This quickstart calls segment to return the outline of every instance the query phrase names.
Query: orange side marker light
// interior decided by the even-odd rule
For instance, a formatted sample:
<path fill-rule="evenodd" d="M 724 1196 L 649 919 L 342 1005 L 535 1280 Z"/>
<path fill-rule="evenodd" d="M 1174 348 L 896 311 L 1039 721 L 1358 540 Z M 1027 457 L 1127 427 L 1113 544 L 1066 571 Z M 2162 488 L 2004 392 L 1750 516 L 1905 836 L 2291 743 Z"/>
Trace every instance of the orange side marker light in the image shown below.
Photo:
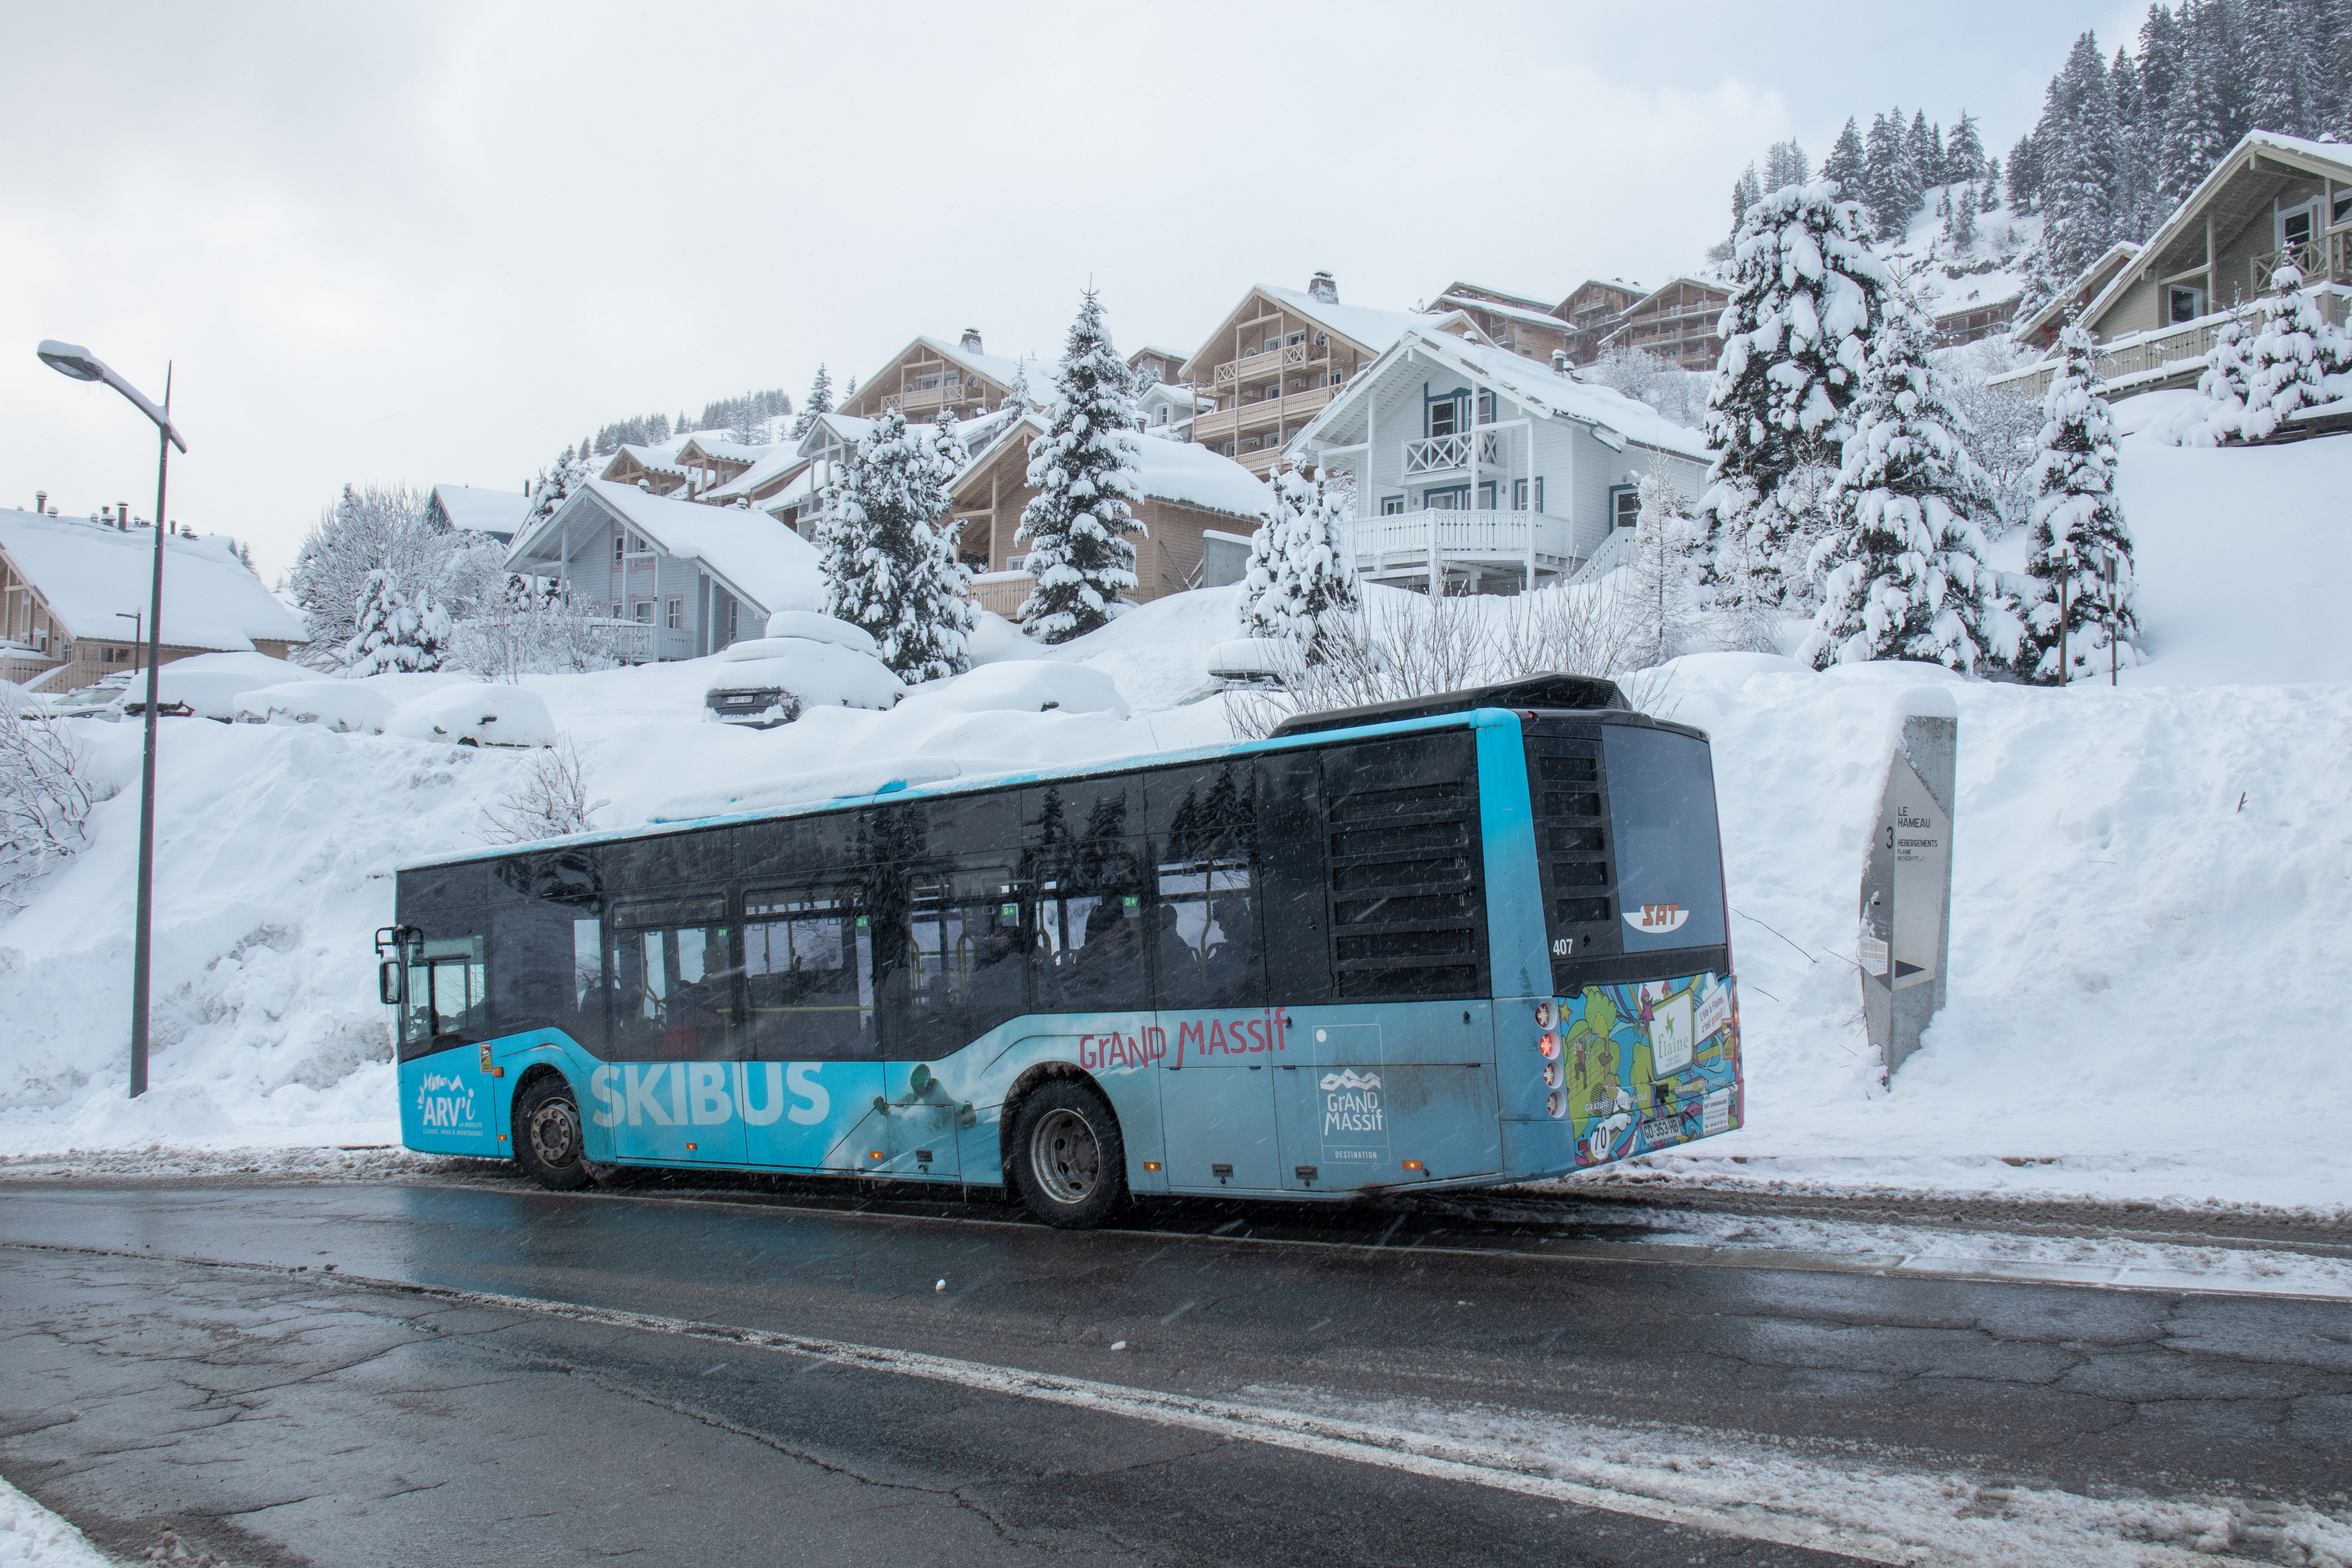
<path fill-rule="evenodd" d="M 1402 1169 L 1411 1172 L 1420 1172 L 1424 1170 L 1423 1162 L 1417 1160 L 1407 1160 L 1402 1162 Z"/>

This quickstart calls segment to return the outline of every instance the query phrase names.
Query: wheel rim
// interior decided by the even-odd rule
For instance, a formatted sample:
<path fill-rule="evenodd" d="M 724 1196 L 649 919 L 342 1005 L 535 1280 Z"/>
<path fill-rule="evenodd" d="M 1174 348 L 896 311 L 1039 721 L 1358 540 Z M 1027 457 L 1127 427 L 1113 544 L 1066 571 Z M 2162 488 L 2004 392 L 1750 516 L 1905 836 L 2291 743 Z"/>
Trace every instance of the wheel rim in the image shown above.
<path fill-rule="evenodd" d="M 1082 1203 L 1097 1190 L 1100 1178 L 1100 1149 L 1092 1128 L 1081 1114 L 1067 1109 L 1055 1109 L 1041 1119 L 1032 1138 L 1031 1164 L 1040 1187 L 1055 1202 L 1073 1205 Z"/>
<path fill-rule="evenodd" d="M 547 1100 L 533 1110 L 529 1120 L 529 1134 L 534 1152 L 541 1161 L 551 1168 L 560 1168 L 573 1162 L 580 1150 L 580 1131 L 575 1106 L 568 1100 L 560 1098 Z"/>

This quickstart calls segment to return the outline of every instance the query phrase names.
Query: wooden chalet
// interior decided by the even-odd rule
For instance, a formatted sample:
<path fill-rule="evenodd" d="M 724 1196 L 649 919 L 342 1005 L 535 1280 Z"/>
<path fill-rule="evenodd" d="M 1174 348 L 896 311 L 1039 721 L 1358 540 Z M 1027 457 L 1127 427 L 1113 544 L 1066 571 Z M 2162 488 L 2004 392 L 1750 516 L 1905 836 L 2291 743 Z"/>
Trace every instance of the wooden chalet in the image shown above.
<path fill-rule="evenodd" d="M 1717 330 L 1721 312 L 1731 298 L 1728 288 L 1687 276 L 1675 278 L 1629 307 L 1600 342 L 1601 352 L 1612 348 L 1645 351 L 1676 369 L 1710 374 L 1717 365 L 1724 342 Z"/>
<path fill-rule="evenodd" d="M 1139 440 L 1139 496 L 1130 505 L 1142 528 L 1130 537 L 1138 551 L 1136 602 L 1146 602 L 1207 584 L 1203 561 L 1214 535 L 1247 537 L 1259 526 L 1271 492 L 1242 465 L 1197 445 L 1145 437 Z M 950 516 L 957 531 L 959 557 L 975 572 L 974 598 L 982 607 L 1012 618 L 1034 588 L 1016 534 L 1025 505 L 1039 492 L 1026 479 L 1032 445 L 1048 430 L 1046 419 L 1033 411 L 1008 424 L 981 448 L 950 489 Z"/>
<path fill-rule="evenodd" d="M 1588 279 L 1552 310 L 1552 313 L 1569 324 L 1569 334 L 1564 345 L 1570 365 L 1587 365 L 1598 361 L 1602 341 L 1624 313 L 1642 300 L 1649 290 L 1622 279 Z"/>
<path fill-rule="evenodd" d="M 604 480 L 638 487 L 656 495 L 667 495 L 688 485 L 690 475 L 677 460 L 680 441 L 648 446 L 621 445 L 598 477 Z"/>
<path fill-rule="evenodd" d="M 1548 362 L 1554 352 L 1566 350 L 1573 331 L 1567 321 L 1542 300 L 1510 294 L 1467 282 L 1454 281 L 1433 296 L 1433 308 L 1441 310 L 1460 310 L 1497 346 L 1529 358 Z"/>
<path fill-rule="evenodd" d="M 151 601 L 154 541 L 151 526 L 109 513 L 104 519 L 60 518 L 33 511 L 0 510 L 0 677 L 53 695 L 92 684 L 106 676 L 142 667 L 146 615 Z M 199 539 L 175 533 L 166 538 L 161 663 L 214 652 L 259 652 L 281 660 L 308 637 L 300 616 L 277 598 L 236 555 L 226 537 Z"/>
<path fill-rule="evenodd" d="M 1273 471 L 1284 446 L 1331 401 L 1338 388 L 1415 326 L 1487 340 L 1480 328 L 1461 310 L 1425 313 L 1379 310 L 1341 304 L 1330 273 L 1317 273 L 1305 292 L 1263 285 L 1254 287 L 1187 361 L 1181 374 L 1216 405 L 1193 418 L 1193 438 L 1212 451 L 1234 459 L 1260 479 Z"/>
<path fill-rule="evenodd" d="M 2249 132 L 2136 252 L 2100 282 L 2096 268 L 2061 296 L 2070 302 L 2094 289 L 2074 316 L 2095 338 L 2110 397 L 2196 384 L 2222 324 L 2250 312 L 2291 267 L 2330 319 L 2342 322 L 2352 293 L 2352 144 L 2309 141 L 2260 130 Z M 2048 361 L 1993 380 L 2027 396 L 2046 391 L 2054 366 Z M 2053 345 L 2067 314 L 2063 309 L 2038 313 L 2022 331 L 2029 341 Z"/>
<path fill-rule="evenodd" d="M 942 406 L 953 410 L 959 419 L 971 419 L 999 408 L 1024 380 L 1032 399 L 1045 395 L 1052 367 L 985 353 L 979 330 L 967 328 L 954 344 L 930 337 L 917 337 L 840 404 L 836 413 L 872 419 L 895 404 L 910 421 L 931 419 Z"/>

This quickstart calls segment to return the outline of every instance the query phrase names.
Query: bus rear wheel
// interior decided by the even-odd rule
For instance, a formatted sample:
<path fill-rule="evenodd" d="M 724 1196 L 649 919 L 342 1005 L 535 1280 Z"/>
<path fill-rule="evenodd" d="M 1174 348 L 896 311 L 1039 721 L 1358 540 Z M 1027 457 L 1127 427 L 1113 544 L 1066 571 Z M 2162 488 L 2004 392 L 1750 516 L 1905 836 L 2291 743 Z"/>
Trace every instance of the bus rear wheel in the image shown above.
<path fill-rule="evenodd" d="M 523 1170 L 545 1187 L 558 1191 L 577 1190 L 592 1179 L 584 1155 L 584 1141 L 576 1100 L 567 1081 L 558 1073 L 548 1071 L 523 1087 L 513 1105 L 511 1137 L 517 1161 Z"/>
<path fill-rule="evenodd" d="M 1015 1121 L 1012 1159 L 1013 1181 L 1026 1206 L 1046 1224 L 1064 1228 L 1089 1228 L 1103 1224 L 1126 1199 L 1124 1143 L 1115 1115 L 1102 1095 L 1087 1084 L 1063 1079 L 1044 1085 L 1023 1100 Z"/>

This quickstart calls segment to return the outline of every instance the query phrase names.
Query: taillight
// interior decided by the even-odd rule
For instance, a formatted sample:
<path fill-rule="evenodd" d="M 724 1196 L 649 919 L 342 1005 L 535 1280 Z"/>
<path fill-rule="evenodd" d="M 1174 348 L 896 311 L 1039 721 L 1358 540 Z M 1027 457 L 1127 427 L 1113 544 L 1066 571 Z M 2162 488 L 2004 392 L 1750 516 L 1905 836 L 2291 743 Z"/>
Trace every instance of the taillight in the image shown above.
<path fill-rule="evenodd" d="M 1565 1102 L 1563 1094 L 1558 1089 L 1554 1089 L 1547 1094 L 1545 1104 L 1548 1113 L 1554 1119 L 1561 1119 L 1565 1110 Z"/>
<path fill-rule="evenodd" d="M 1539 1037 L 1538 1047 L 1541 1055 L 1548 1059 L 1556 1060 L 1560 1055 L 1560 1040 L 1557 1032 L 1548 1030 Z"/>
<path fill-rule="evenodd" d="M 1548 999 L 1537 1003 L 1535 1009 L 1536 1023 L 1539 1028 L 1547 1029 L 1550 1027 L 1555 1020 L 1555 1009 L 1552 1002 Z"/>
<path fill-rule="evenodd" d="M 1556 1089 L 1560 1086 L 1562 1079 L 1562 1070 L 1560 1063 L 1557 1060 L 1548 1061 L 1543 1070 L 1543 1081 L 1548 1089 Z"/>

